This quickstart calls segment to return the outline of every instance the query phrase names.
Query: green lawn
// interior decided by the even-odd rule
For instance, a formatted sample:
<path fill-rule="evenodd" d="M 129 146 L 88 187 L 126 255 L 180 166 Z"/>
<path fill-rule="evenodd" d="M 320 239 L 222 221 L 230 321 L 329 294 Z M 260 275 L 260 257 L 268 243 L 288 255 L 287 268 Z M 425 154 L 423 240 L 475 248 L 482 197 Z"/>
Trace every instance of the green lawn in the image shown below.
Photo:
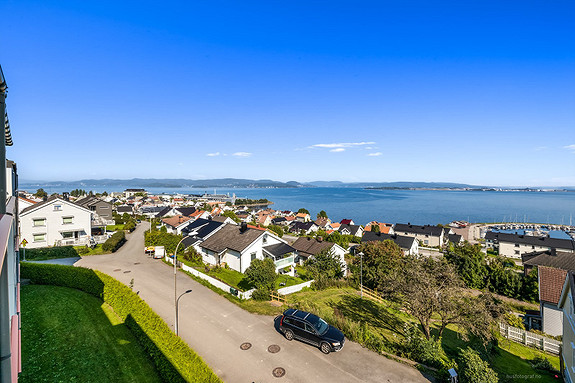
<path fill-rule="evenodd" d="M 104 251 L 102 248 L 102 244 L 97 244 L 94 248 L 90 248 L 85 246 L 75 246 L 74 248 L 80 256 L 87 256 L 104 254 L 111 253 L 108 251 Z"/>
<path fill-rule="evenodd" d="M 119 224 L 115 225 L 110 225 L 106 226 L 106 231 L 112 231 L 123 230 L 125 225 L 123 224 Z"/>
<path fill-rule="evenodd" d="M 20 382 L 157 382 L 161 381 L 151 361 L 141 348 L 132 334 L 109 307 L 97 298 L 78 290 L 53 286 L 32 285 L 21 288 L 22 311 L 22 363 L 23 371 L 20 377 Z"/>

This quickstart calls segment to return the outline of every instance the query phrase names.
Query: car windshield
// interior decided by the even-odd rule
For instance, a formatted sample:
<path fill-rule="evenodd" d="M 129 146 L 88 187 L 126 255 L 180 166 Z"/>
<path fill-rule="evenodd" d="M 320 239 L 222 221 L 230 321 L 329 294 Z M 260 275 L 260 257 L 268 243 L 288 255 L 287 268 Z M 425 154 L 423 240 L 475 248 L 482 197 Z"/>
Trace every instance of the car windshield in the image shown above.
<path fill-rule="evenodd" d="M 312 324 L 319 334 L 323 335 L 329 329 L 329 325 L 322 319 L 312 314 L 307 317 L 308 321 Z"/>

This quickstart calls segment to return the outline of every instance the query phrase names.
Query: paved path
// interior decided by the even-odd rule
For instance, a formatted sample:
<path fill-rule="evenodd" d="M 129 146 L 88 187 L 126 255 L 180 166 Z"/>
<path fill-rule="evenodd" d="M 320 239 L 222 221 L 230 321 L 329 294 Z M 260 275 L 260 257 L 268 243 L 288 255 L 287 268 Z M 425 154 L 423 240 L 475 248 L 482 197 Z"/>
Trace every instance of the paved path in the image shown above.
<path fill-rule="evenodd" d="M 182 297 L 179 304 L 179 334 L 210 366 L 227 383 L 273 382 L 427 382 L 420 372 L 408 366 L 395 362 L 363 348 L 359 344 L 348 341 L 341 352 L 324 355 L 316 348 L 297 341 L 289 342 L 275 329 L 274 317 L 251 314 L 245 311 L 179 271 L 177 277 L 178 294 L 190 289 L 194 291 Z M 174 280 L 173 269 L 158 260 L 154 260 L 144 255 L 143 232 L 148 223 L 143 223 L 128 237 L 128 241 L 117 253 L 84 257 L 76 265 L 100 270 L 127 284 L 133 279 L 135 291 L 172 327 L 174 322 Z M 272 370 L 281 366 L 286 372 L 283 378 L 272 377 Z M 273 344 L 279 345 L 282 349 L 273 355 L 266 350 Z M 243 342 L 252 342 L 252 347 L 246 351 L 239 349 Z"/>
<path fill-rule="evenodd" d="M 26 262 L 37 263 L 47 263 L 51 264 L 68 265 L 73 265 L 81 259 L 80 257 L 72 257 L 68 258 L 62 258 L 52 259 L 40 261 L 32 261 L 26 260 Z"/>

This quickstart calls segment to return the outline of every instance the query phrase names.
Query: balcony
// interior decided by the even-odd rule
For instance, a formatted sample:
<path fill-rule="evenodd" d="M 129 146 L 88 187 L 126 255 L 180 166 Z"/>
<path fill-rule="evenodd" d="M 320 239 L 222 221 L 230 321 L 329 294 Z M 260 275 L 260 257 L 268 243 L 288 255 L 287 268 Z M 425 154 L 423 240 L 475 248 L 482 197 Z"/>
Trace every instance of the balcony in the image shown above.
<path fill-rule="evenodd" d="M 280 269 L 293 265 L 295 265 L 294 260 L 295 262 L 295 254 L 294 256 L 293 254 L 286 257 L 275 261 L 276 270 Z"/>

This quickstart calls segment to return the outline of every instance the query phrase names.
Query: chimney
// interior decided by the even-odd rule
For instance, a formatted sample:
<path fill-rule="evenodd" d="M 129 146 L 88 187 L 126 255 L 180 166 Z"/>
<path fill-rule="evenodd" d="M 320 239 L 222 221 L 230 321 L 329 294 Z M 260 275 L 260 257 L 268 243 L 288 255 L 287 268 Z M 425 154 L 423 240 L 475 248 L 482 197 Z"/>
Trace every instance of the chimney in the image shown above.
<path fill-rule="evenodd" d="M 557 248 L 551 248 L 551 256 L 557 256 L 556 249 Z"/>
<path fill-rule="evenodd" d="M 240 233 L 244 233 L 248 229 L 247 224 L 246 222 L 242 222 L 240 228 Z"/>
<path fill-rule="evenodd" d="M 67 192 L 63 192 L 63 194 L 62 195 L 64 200 L 69 201 L 69 193 Z"/>
<path fill-rule="evenodd" d="M 44 195 L 42 199 L 44 200 L 42 201 L 47 201 L 48 198 L 47 195 Z"/>

